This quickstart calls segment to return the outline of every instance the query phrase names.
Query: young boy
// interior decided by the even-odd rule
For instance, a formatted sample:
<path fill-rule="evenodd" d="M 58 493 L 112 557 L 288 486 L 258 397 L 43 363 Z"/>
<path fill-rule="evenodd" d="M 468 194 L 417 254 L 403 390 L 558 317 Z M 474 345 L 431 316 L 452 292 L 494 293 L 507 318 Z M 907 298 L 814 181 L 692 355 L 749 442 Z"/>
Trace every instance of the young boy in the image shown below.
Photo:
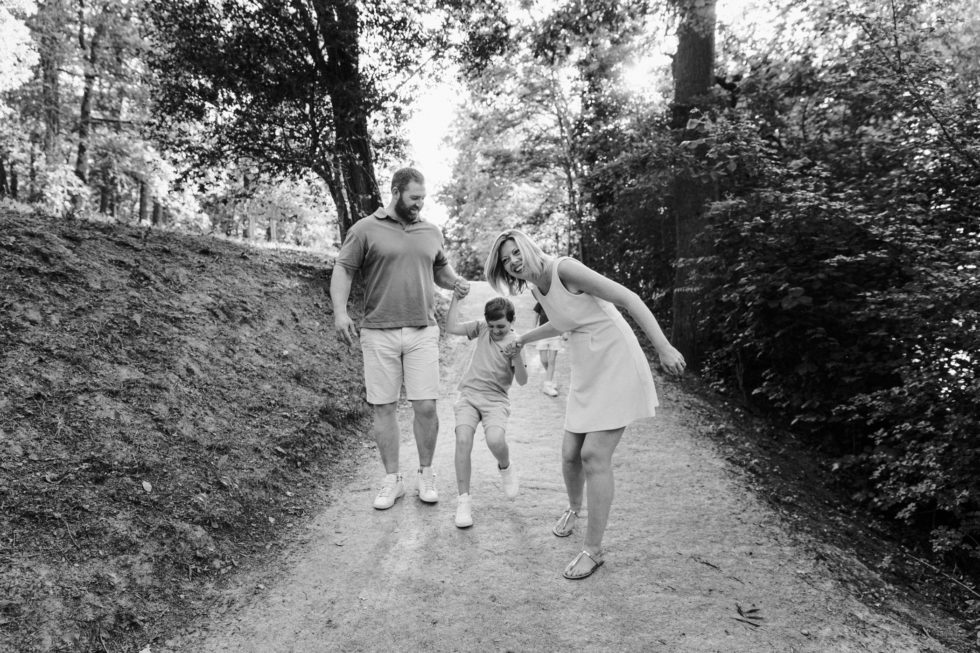
<path fill-rule="evenodd" d="M 454 521 L 457 528 L 467 528 L 473 525 L 470 490 L 471 462 L 470 458 L 477 425 L 482 421 L 487 445 L 497 461 L 505 495 L 512 500 L 517 496 L 519 488 L 518 478 L 509 458 L 509 449 L 505 439 L 506 426 L 510 407 L 508 392 L 513 380 L 523 386 L 527 381 L 527 370 L 520 350 L 514 350 L 512 357 L 504 353 L 507 347 L 516 337 L 512 329 L 515 313 L 514 305 L 507 298 L 497 297 L 485 303 L 484 319 L 460 323 L 458 319 L 460 294 L 455 292 L 448 311 L 446 329 L 449 334 L 464 335 L 477 341 L 472 357 L 458 387 L 459 398 L 454 406 L 456 443 L 455 464 L 459 497 Z"/>

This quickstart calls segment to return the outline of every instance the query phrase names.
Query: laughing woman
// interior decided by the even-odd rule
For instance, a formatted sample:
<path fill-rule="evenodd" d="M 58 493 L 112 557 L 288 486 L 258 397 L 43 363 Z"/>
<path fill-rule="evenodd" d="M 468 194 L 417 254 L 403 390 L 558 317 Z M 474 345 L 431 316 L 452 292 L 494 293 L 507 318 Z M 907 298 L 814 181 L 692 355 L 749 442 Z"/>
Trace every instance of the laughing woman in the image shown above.
<path fill-rule="evenodd" d="M 638 323 L 656 349 L 664 370 L 675 375 L 685 371 L 684 357 L 668 341 L 653 314 L 636 293 L 594 271 L 573 258 L 548 256 L 527 235 L 515 229 L 500 233 L 492 246 L 485 265 L 486 280 L 499 292 L 514 295 L 529 287 L 535 299 L 543 306 L 551 321 L 518 337 L 513 346 L 522 347 L 528 343 L 568 332 L 570 375 L 562 451 L 562 469 L 569 505 L 552 530 L 557 537 L 571 536 L 583 504 L 587 500 L 587 525 L 583 550 L 566 566 L 563 575 L 570 580 L 588 577 L 603 563 L 602 542 L 614 494 L 612 454 L 631 421 L 653 416 L 658 402 L 651 371 L 637 338 L 616 306 L 623 307 Z"/>

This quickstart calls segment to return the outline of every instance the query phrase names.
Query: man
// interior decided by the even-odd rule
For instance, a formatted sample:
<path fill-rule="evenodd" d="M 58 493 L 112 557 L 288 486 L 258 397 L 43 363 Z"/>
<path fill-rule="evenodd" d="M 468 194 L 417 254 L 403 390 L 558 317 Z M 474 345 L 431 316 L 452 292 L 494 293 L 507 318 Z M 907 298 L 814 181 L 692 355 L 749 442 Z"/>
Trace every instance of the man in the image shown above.
<path fill-rule="evenodd" d="M 419 456 L 418 485 L 419 497 L 423 502 L 434 503 L 438 501 L 434 472 L 431 467 L 439 426 L 436 407 L 439 385 L 438 327 L 434 315 L 434 284 L 466 294 L 470 285 L 455 273 L 444 254 L 442 231 L 436 226 L 420 219 L 420 214 L 426 194 L 423 174 L 412 168 L 401 168 L 392 177 L 390 204 L 354 224 L 347 234 L 333 270 L 330 289 L 338 337 L 350 346 L 357 337 L 357 331 L 346 310 L 354 274 L 361 271 L 365 286 L 365 314 L 360 331 L 367 399 L 373 410 L 372 434 L 377 444 L 386 475 L 373 506 L 380 511 L 389 508 L 406 492 L 399 468 L 399 433 L 396 415 L 397 401 L 403 384 L 414 413 L 413 429 Z"/>

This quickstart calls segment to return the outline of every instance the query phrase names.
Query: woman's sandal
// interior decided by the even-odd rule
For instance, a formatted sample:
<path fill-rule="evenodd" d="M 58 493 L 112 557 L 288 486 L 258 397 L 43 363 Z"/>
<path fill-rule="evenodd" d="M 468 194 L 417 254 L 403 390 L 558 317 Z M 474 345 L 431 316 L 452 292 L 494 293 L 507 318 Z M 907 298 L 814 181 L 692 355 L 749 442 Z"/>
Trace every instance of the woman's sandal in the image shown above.
<path fill-rule="evenodd" d="M 605 563 L 598 553 L 594 555 L 584 550 L 574 558 L 572 562 L 567 565 L 563 573 L 564 578 L 574 580 L 583 579 L 591 575 L 600 567 Z M 593 564 L 585 573 L 576 574 L 571 573 L 584 556 L 588 557 Z"/>
<path fill-rule="evenodd" d="M 568 508 L 564 512 L 556 524 L 553 528 L 553 534 L 558 537 L 567 537 L 572 534 L 575 522 L 573 520 L 570 527 L 569 521 L 578 517 L 578 512 Z"/>

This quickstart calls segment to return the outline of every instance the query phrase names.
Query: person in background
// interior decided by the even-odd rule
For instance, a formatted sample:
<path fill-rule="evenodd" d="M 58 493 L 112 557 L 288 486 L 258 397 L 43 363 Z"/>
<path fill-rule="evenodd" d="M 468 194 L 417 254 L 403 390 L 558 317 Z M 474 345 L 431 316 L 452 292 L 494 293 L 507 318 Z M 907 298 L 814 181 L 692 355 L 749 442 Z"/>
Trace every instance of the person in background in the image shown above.
<path fill-rule="evenodd" d="M 454 406 L 456 439 L 455 460 L 458 493 L 457 508 L 454 521 L 457 528 L 467 528 L 473 525 L 470 489 L 472 447 L 477 425 L 482 421 L 486 443 L 496 460 L 505 497 L 515 499 L 519 491 L 519 482 L 505 437 L 510 408 L 508 393 L 513 381 L 523 386 L 527 381 L 527 373 L 521 351 L 508 347 L 515 339 L 513 328 L 515 309 L 511 300 L 497 296 L 485 303 L 483 320 L 459 322 L 459 293 L 454 293 L 447 315 L 446 328 L 447 333 L 466 336 L 477 341 L 472 356 L 458 386 L 459 398 Z"/>
<path fill-rule="evenodd" d="M 465 297 L 470 284 L 455 273 L 444 253 L 443 235 L 439 227 L 420 218 L 426 194 L 424 175 L 412 168 L 401 168 L 392 177 L 390 203 L 355 223 L 349 230 L 339 252 L 332 275 L 330 289 L 337 337 L 350 346 L 360 335 L 367 401 L 371 405 L 373 417 L 372 431 L 386 474 L 373 505 L 378 510 L 388 509 L 406 492 L 399 464 L 399 429 L 395 413 L 402 385 L 413 409 L 413 428 L 418 454 L 418 491 L 421 501 L 434 504 L 439 499 L 432 464 L 439 426 L 435 403 L 439 393 L 439 330 L 435 317 L 435 285 Z M 347 310 L 352 281 L 357 272 L 364 276 L 364 317 L 359 333 Z"/>
<path fill-rule="evenodd" d="M 525 233 L 512 229 L 497 235 L 485 263 L 485 277 L 497 291 L 518 294 L 527 286 L 549 316 L 549 322 L 515 338 L 512 348 L 520 349 L 524 344 L 568 332 L 570 374 L 562 450 L 562 469 L 569 505 L 551 531 L 558 537 L 571 536 L 585 499 L 588 510 L 583 550 L 564 568 L 563 577 L 575 580 L 591 576 L 604 562 L 602 543 L 614 495 L 612 456 L 626 428 L 632 421 L 653 416 L 658 402 L 650 367 L 635 335 L 616 306 L 624 307 L 647 335 L 658 353 L 662 367 L 671 374 L 681 374 L 685 368 L 684 356 L 670 344 L 650 310 L 634 292 L 569 257 L 556 258 L 545 254 Z"/>
<path fill-rule="evenodd" d="M 561 350 L 562 336 L 557 336 L 550 338 L 544 338 L 536 342 L 536 346 L 546 377 L 542 385 L 542 392 L 553 397 L 558 397 L 557 385 L 554 380 L 557 355 Z M 536 303 L 533 309 L 537 315 L 537 327 L 548 323 L 548 317 L 540 303 Z"/>

